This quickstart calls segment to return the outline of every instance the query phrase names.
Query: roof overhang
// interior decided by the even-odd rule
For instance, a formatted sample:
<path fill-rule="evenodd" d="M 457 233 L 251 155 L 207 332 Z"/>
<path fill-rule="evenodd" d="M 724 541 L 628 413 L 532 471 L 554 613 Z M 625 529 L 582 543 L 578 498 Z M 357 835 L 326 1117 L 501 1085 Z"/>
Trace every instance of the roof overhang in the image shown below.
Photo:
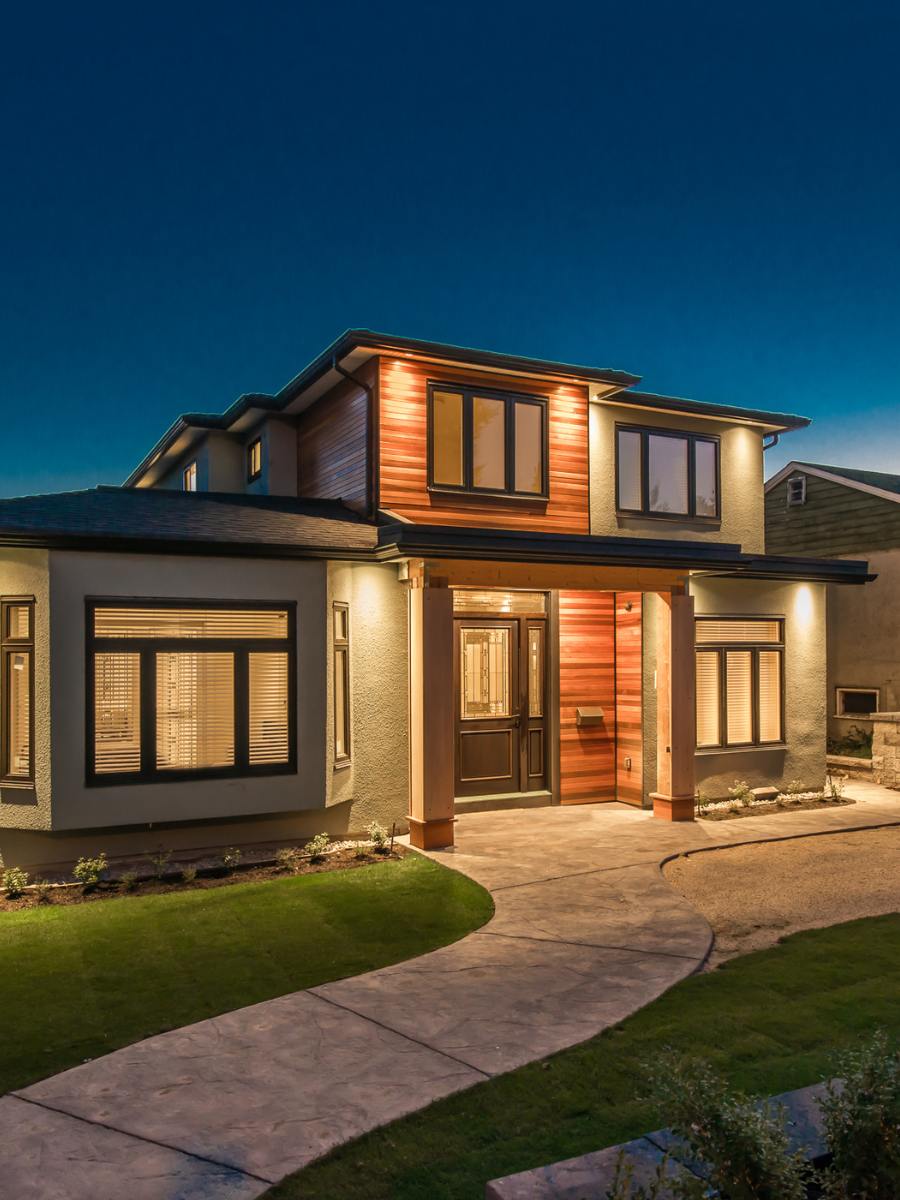
<path fill-rule="evenodd" d="M 900 503 L 900 494 L 820 467 L 796 461 L 791 461 L 764 484 L 766 494 L 793 475 L 800 474 L 809 475 L 896 503 Z"/>
<path fill-rule="evenodd" d="M 600 403 L 612 404 L 618 407 L 630 407 L 643 412 L 680 413 L 702 419 L 754 426 L 766 434 L 781 433 L 810 426 L 811 420 L 798 415 L 709 403 L 677 397 L 671 397 L 629 390 L 614 397 L 597 397 Z"/>

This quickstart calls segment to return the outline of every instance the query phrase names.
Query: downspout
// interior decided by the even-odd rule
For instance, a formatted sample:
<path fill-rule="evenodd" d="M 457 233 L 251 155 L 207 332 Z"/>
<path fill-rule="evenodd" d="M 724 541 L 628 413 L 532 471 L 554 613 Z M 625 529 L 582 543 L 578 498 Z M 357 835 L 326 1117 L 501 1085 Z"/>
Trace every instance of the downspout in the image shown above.
<path fill-rule="evenodd" d="M 378 430 L 375 389 L 371 385 L 344 369 L 334 355 L 332 359 L 332 368 L 345 379 L 364 390 L 367 396 L 366 440 L 367 444 L 367 482 L 368 502 L 366 515 L 369 520 L 375 521 L 378 513 L 378 461 L 379 457 Z"/>
<path fill-rule="evenodd" d="M 780 432 L 775 432 L 769 435 L 768 435 L 773 440 L 767 442 L 764 437 L 763 444 L 763 450 L 765 451 L 778 445 L 780 437 Z"/>

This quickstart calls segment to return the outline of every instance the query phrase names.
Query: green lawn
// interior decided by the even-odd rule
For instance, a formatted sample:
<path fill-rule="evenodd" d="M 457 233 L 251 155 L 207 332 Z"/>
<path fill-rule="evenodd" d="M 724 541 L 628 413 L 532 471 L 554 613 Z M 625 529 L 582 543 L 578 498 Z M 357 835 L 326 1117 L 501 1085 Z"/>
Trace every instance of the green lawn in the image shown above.
<path fill-rule="evenodd" d="M 404 859 L 340 871 L 151 896 L 129 896 L 79 905 L 37 908 L 0 915 L 0 1010 L 4 1029 L 0 1044 L 0 1094 L 156 1033 L 283 994 L 393 963 L 452 942 L 485 922 L 493 912 L 490 895 L 477 884 L 416 854 Z"/>
<path fill-rule="evenodd" d="M 344 1200 L 482 1200 L 486 1180 L 618 1143 L 665 1124 L 665 1116 L 638 1099 L 637 1065 L 665 1045 L 710 1059 L 740 1087 L 765 1095 L 812 1083 L 828 1073 L 834 1051 L 878 1025 L 900 1035 L 900 915 L 891 915 L 794 935 L 779 946 L 735 960 L 714 972 L 688 979 L 622 1024 L 575 1048 L 480 1085 L 345 1146 L 267 1193 L 268 1200 L 330 1200 L 338 1195 Z"/>

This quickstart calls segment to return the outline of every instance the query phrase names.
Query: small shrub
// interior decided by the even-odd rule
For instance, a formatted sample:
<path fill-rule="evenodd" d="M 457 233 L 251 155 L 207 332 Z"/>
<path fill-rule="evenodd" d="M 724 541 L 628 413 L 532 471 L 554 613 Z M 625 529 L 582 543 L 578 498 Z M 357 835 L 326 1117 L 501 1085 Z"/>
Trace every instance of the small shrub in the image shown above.
<path fill-rule="evenodd" d="M 705 792 L 698 791 L 696 794 L 696 804 L 697 812 L 702 814 L 709 809 L 713 802 L 712 798 Z"/>
<path fill-rule="evenodd" d="M 296 847 L 282 847 L 276 850 L 275 856 L 276 864 L 280 869 L 289 871 L 296 872 L 300 865 L 302 857 L 301 851 Z"/>
<path fill-rule="evenodd" d="M 385 827 L 375 820 L 367 826 L 366 830 L 375 853 L 386 854 L 389 848 L 389 834 Z"/>
<path fill-rule="evenodd" d="M 795 797 L 801 794 L 806 790 L 801 780 L 795 778 L 795 779 L 790 780 L 783 790 L 784 794 L 791 797 Z"/>
<path fill-rule="evenodd" d="M 100 852 L 95 858 L 80 858 L 73 869 L 73 877 L 81 884 L 86 892 L 95 889 L 108 867 L 108 862 L 105 852 Z"/>
<path fill-rule="evenodd" d="M 52 892 L 52 886 L 49 881 L 41 879 L 35 879 L 33 886 L 33 893 L 36 899 L 39 904 L 50 903 Z"/>
<path fill-rule="evenodd" d="M 154 877 L 158 880 L 163 879 L 167 871 L 171 858 L 171 852 L 160 847 L 156 852 L 148 855 L 147 860 L 153 869 Z"/>
<path fill-rule="evenodd" d="M 133 892 L 137 886 L 138 877 L 136 871 L 126 871 L 121 874 L 119 878 L 119 884 L 120 890 L 126 893 Z"/>
<path fill-rule="evenodd" d="M 226 871 L 230 872 L 234 870 L 240 865 L 243 856 L 241 849 L 234 847 L 230 847 L 222 854 L 222 864 Z"/>
<path fill-rule="evenodd" d="M 330 840 L 328 834 L 324 832 L 316 835 L 308 842 L 304 848 L 312 863 L 319 863 L 323 860 L 328 849 Z"/>
<path fill-rule="evenodd" d="M 842 1089 L 829 1082 L 826 1096 L 820 1103 L 824 1122 L 826 1141 L 833 1160 L 825 1172 L 824 1195 L 831 1200 L 893 1200 L 900 1195 L 900 1052 L 890 1046 L 884 1031 L 878 1031 L 858 1049 L 846 1052 L 838 1062 L 837 1069 L 843 1080 Z"/>
<path fill-rule="evenodd" d="M 196 866 L 187 866 L 182 869 L 181 874 L 182 881 L 186 884 L 191 884 L 195 882 L 198 873 Z"/>
<path fill-rule="evenodd" d="M 826 783 L 824 795 L 830 800 L 835 801 L 842 799 L 845 785 L 845 777 L 829 774 L 826 778 Z"/>
<path fill-rule="evenodd" d="M 739 805 L 744 807 L 748 807 L 754 799 L 754 794 L 751 787 L 747 781 L 735 780 L 734 785 L 728 789 L 729 793 L 734 801 Z"/>
<path fill-rule="evenodd" d="M 2 885 L 9 899 L 14 899 L 21 896 L 29 881 L 29 874 L 19 867 L 10 867 L 3 870 L 2 877 Z"/>
<path fill-rule="evenodd" d="M 354 857 L 360 860 L 364 859 L 368 857 L 370 847 L 368 842 L 358 841 L 355 846 Z"/>
<path fill-rule="evenodd" d="M 673 1191 L 676 1196 L 701 1196 L 711 1194 L 728 1196 L 730 1200 L 806 1200 L 809 1170 L 801 1153 L 791 1154 L 782 1110 L 763 1105 L 734 1090 L 703 1061 L 688 1061 L 671 1053 L 664 1053 L 647 1069 L 654 1097 L 675 1133 L 686 1143 L 691 1158 L 702 1166 L 708 1190 L 696 1191 L 696 1182 L 685 1171 Z"/>

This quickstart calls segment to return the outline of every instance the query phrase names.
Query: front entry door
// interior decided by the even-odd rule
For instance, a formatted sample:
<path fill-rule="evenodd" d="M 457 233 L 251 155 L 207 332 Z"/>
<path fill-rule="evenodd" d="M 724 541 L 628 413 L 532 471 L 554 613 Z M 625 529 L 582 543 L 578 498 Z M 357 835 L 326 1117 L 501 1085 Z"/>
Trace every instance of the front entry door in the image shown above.
<path fill-rule="evenodd" d="M 539 790 L 545 786 L 544 717 L 544 620 L 523 617 L 495 618 L 466 617 L 455 619 L 456 770 L 455 791 L 456 796 L 489 795 Z"/>

